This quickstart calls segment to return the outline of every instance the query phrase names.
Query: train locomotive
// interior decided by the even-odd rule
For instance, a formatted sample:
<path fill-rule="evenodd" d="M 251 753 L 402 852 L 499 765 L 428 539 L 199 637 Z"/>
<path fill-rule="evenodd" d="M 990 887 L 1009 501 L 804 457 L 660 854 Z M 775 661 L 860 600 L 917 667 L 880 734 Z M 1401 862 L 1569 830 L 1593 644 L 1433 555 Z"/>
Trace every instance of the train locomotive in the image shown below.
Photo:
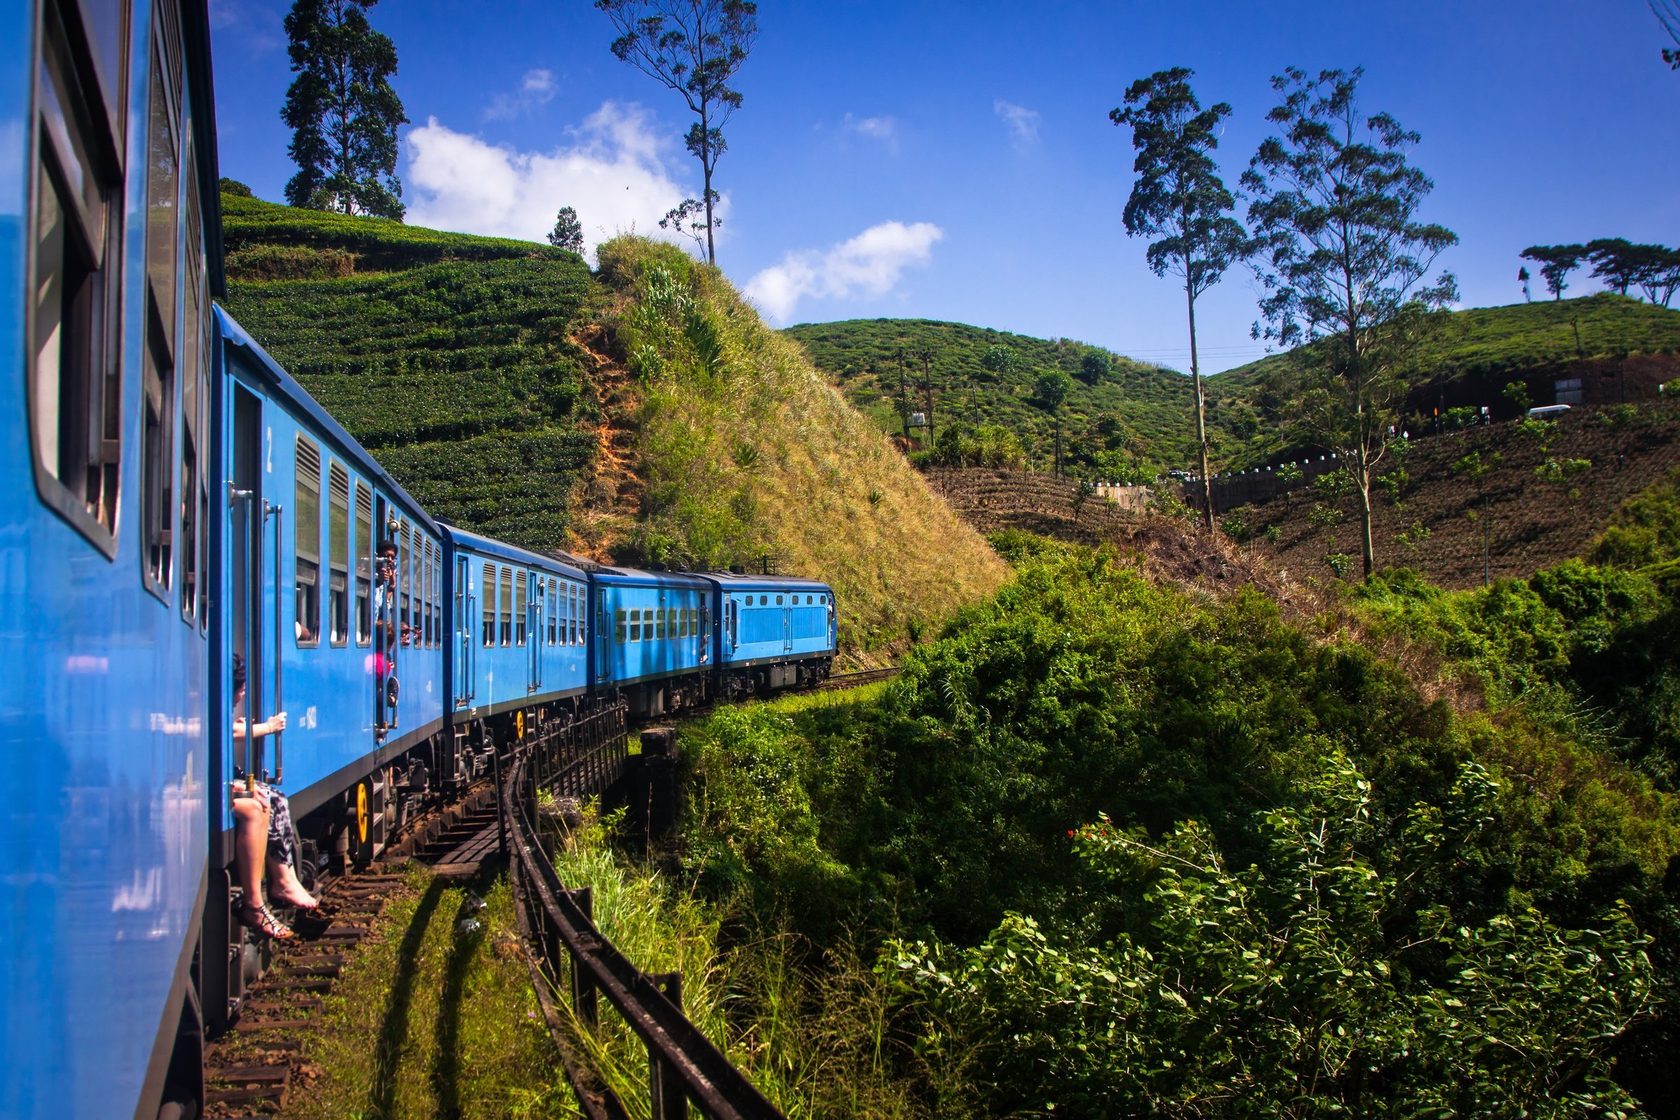
<path fill-rule="evenodd" d="M 247 776 L 264 777 L 287 791 L 310 866 L 367 862 L 414 809 L 470 784 L 529 721 L 570 718 L 608 702 L 652 718 L 706 702 L 814 684 L 827 674 L 838 644 L 834 593 L 821 581 L 725 574 L 640 572 L 533 553 L 434 519 L 214 301 L 224 293 L 207 5 L 201 0 L 0 0 L 0 241 L 0 346 L 22 365 L 0 391 L 13 419 L 0 443 L 0 618 L 8 655 L 0 683 L 0 733 L 12 781 L 0 803 L 0 1116 L 193 1116 L 203 1105 L 203 1040 L 228 1026 L 265 948 L 237 922 L 230 789 Z M 233 738 L 234 658 L 246 666 L 246 715 L 287 712 L 285 730 L 258 740 Z"/>

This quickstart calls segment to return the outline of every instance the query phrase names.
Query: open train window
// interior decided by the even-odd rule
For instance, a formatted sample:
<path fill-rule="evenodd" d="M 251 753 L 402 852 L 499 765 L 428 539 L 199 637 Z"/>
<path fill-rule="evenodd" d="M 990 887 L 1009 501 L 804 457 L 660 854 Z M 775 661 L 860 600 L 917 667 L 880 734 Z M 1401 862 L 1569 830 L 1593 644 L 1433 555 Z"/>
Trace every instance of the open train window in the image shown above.
<path fill-rule="evenodd" d="M 295 467 L 296 473 L 293 525 L 295 560 L 294 631 L 298 646 L 318 646 L 320 626 L 320 581 L 321 461 L 319 448 L 312 440 L 300 435 L 296 439 Z"/>
<path fill-rule="evenodd" d="M 441 545 L 433 541 L 433 579 L 434 595 L 432 605 L 432 628 L 434 649 L 440 647 L 444 639 L 442 628 L 442 562 Z"/>
<path fill-rule="evenodd" d="M 127 4 L 106 3 L 44 3 L 35 87 L 36 163 L 32 169 L 33 201 L 29 401 L 36 484 L 40 497 L 110 558 L 115 556 L 121 462 L 121 358 L 118 340 L 126 107 Z"/>
<path fill-rule="evenodd" d="M 167 597 L 172 578 L 176 512 L 174 502 L 177 351 L 177 319 L 182 101 L 180 32 L 174 7 L 157 6 L 148 77 L 145 264 L 146 284 L 146 328 L 141 469 L 144 573 L 146 586 L 161 597 Z"/>
<path fill-rule="evenodd" d="M 496 578 L 494 565 L 486 563 L 482 568 L 481 588 L 483 597 L 482 608 L 482 643 L 486 648 L 495 645 L 495 610 Z"/>
<path fill-rule="evenodd" d="M 347 645 L 349 633 L 349 563 L 350 552 L 349 531 L 350 485 L 348 473 L 342 465 L 333 462 L 329 469 L 329 514 L 328 518 L 329 576 L 328 628 L 331 646 Z"/>
<path fill-rule="evenodd" d="M 356 516 L 354 549 L 356 554 L 356 641 L 359 646 L 366 646 L 370 643 L 372 628 L 371 591 L 374 542 L 373 537 L 373 508 L 371 491 L 359 480 L 356 484 Z"/>
<path fill-rule="evenodd" d="M 570 629 L 572 644 L 582 644 L 584 631 L 585 594 L 582 586 L 574 585 L 572 589 L 576 608 L 572 614 Z"/>

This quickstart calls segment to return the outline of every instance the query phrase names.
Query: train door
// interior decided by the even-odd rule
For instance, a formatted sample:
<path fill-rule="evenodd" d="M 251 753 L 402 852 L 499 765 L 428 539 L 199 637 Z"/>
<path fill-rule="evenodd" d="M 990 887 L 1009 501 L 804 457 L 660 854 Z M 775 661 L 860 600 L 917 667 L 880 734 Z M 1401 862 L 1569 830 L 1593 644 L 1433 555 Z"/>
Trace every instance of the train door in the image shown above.
<path fill-rule="evenodd" d="M 272 436 L 264 424 L 261 397 L 236 381 L 233 388 L 232 469 L 224 539 L 229 544 L 229 637 L 231 654 L 243 661 L 247 681 L 243 712 L 233 714 L 253 721 L 263 718 L 268 709 L 270 672 L 278 672 L 278 661 L 266 655 L 264 600 L 278 592 L 278 585 L 265 579 L 265 537 L 273 518 L 264 514 L 270 508 L 263 486 L 265 461 Z M 229 748 L 234 752 L 228 776 L 261 777 L 263 759 L 254 753 L 263 741 L 248 737 L 235 744 L 230 738 Z"/>
<path fill-rule="evenodd" d="M 780 610 L 782 628 L 783 650 L 784 654 L 790 653 L 793 645 L 792 636 L 792 626 L 793 608 L 789 606 Z M 779 603 L 783 602 L 783 597 L 778 594 L 777 599 Z"/>
<path fill-rule="evenodd" d="M 457 564 L 455 576 L 455 616 L 457 621 L 454 694 L 456 707 L 467 707 L 473 697 L 473 661 L 476 651 L 476 644 L 473 640 L 473 630 L 477 614 L 476 596 L 473 592 L 471 564 L 467 556 L 457 553 Z"/>
<path fill-rule="evenodd" d="M 545 609 L 545 594 L 546 580 L 536 571 L 528 571 L 528 581 L 531 591 L 527 599 L 527 612 L 526 629 L 528 660 L 528 693 L 535 693 L 542 688 L 542 640 Z"/>

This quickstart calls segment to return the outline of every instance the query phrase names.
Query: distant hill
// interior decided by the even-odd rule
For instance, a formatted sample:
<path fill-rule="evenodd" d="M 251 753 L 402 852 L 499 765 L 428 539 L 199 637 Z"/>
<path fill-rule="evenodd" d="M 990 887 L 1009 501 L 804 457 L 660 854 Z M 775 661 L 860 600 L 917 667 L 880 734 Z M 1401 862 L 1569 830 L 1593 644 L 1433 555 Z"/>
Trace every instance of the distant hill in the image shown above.
<path fill-rule="evenodd" d="M 1092 386 L 1076 380 L 1063 407 L 1063 460 L 1075 473 L 1094 478 L 1149 476 L 1194 461 L 1189 377 L 1167 368 L 1138 362 L 1077 341 L 1037 339 L 954 323 L 882 319 L 799 325 L 786 329 L 859 409 L 890 434 L 899 431 L 900 351 L 913 409 L 925 412 L 920 352 L 930 351 L 935 423 L 1000 424 L 1020 437 L 1029 465 L 1046 469 L 1054 459 L 1053 426 L 1048 414 L 1031 403 L 1037 372 L 1055 367 L 1077 377 L 1086 354 L 1101 353 L 1111 361 L 1111 373 Z M 1509 380 L 1530 380 L 1533 403 L 1550 403 L 1554 380 L 1574 376 L 1599 381 L 1633 368 L 1643 380 L 1614 388 L 1633 391 L 1629 399 L 1650 395 L 1653 380 L 1680 375 L 1680 312 L 1603 292 L 1579 299 L 1473 309 L 1452 313 L 1423 359 L 1426 370 L 1412 405 L 1419 416 L 1457 405 L 1504 405 L 1501 390 Z M 1268 462 L 1298 443 L 1287 427 L 1305 353 L 1293 350 L 1208 378 L 1209 426 L 1216 469 L 1239 469 Z M 1018 355 L 1017 370 L 1000 377 L 981 365 L 985 351 L 1003 345 Z"/>
<path fill-rule="evenodd" d="M 795 325 L 783 333 L 799 341 L 850 401 L 885 432 L 902 434 L 899 402 L 901 369 L 913 410 L 926 412 L 924 383 L 932 386 L 934 426 L 999 424 L 1019 436 L 1030 464 L 1048 469 L 1054 458 L 1054 423 L 1049 413 L 1033 404 L 1035 380 L 1041 372 L 1057 368 L 1074 379 L 1062 410 L 1064 457 L 1076 448 L 1107 454 L 1110 477 L 1125 465 L 1144 476 L 1186 461 L 1194 442 L 1189 424 L 1191 393 L 1189 378 L 1164 367 L 1138 362 L 1106 350 L 1070 340 L 1044 340 L 978 327 L 937 321 L 878 319 Z M 1001 374 L 985 367 L 984 358 L 992 347 L 1002 347 L 1014 355 L 1014 368 Z M 1093 353 L 1107 359 L 1110 369 L 1093 384 L 1080 380 L 1085 358 Z M 932 355 L 926 367 L 919 355 Z"/>
<path fill-rule="evenodd" d="M 763 567 L 822 576 L 837 588 L 845 647 L 861 660 L 942 623 L 960 606 L 1000 585 L 1006 568 L 978 535 L 960 522 L 869 422 L 857 415 L 795 349 L 766 328 L 716 271 L 699 267 L 674 248 L 622 238 L 601 250 L 609 266 L 597 278 L 578 256 L 533 243 L 452 234 L 384 221 L 304 211 L 223 193 L 230 311 L 430 512 L 544 553 L 559 548 L 605 560 L 689 567 Z"/>
<path fill-rule="evenodd" d="M 1636 363 L 1638 384 L 1616 384 L 1611 390 L 1631 400 L 1653 395 L 1654 383 L 1680 374 L 1680 312 L 1606 292 L 1581 298 L 1471 309 L 1451 313 L 1422 355 L 1423 374 L 1409 401 L 1409 411 L 1419 418 L 1432 418 L 1435 409 L 1488 406 L 1502 419 L 1517 411 L 1502 395 L 1505 384 L 1516 379 L 1527 383 L 1532 404 L 1552 404 L 1555 381 L 1586 377 L 1589 393 L 1607 376 L 1622 377 L 1630 359 L 1655 359 Z M 1305 348 L 1268 357 L 1209 379 L 1209 426 L 1220 434 L 1218 458 L 1224 470 L 1264 464 L 1286 453 L 1291 442 L 1286 422 L 1303 365 L 1311 351 Z"/>

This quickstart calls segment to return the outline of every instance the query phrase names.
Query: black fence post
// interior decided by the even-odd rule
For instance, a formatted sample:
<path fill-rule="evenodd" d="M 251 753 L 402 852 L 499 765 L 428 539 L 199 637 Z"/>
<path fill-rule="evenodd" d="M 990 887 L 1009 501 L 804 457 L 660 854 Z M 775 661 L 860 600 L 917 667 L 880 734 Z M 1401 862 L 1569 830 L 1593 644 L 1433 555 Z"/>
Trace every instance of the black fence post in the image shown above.
<path fill-rule="evenodd" d="M 654 1048 L 650 1044 L 649 1049 L 651 1120 L 685 1120 L 688 1114 L 686 1093 L 682 1077 L 671 1063 L 661 1062 Z M 681 977 L 680 973 L 673 972 L 648 977 L 680 1012 L 682 1008 Z"/>
<path fill-rule="evenodd" d="M 579 960 L 574 956 L 570 963 L 570 969 L 573 1006 L 580 1020 L 593 1031 L 598 1023 L 597 989 Z M 567 892 L 587 920 L 593 922 L 592 888 L 585 887 Z"/>

